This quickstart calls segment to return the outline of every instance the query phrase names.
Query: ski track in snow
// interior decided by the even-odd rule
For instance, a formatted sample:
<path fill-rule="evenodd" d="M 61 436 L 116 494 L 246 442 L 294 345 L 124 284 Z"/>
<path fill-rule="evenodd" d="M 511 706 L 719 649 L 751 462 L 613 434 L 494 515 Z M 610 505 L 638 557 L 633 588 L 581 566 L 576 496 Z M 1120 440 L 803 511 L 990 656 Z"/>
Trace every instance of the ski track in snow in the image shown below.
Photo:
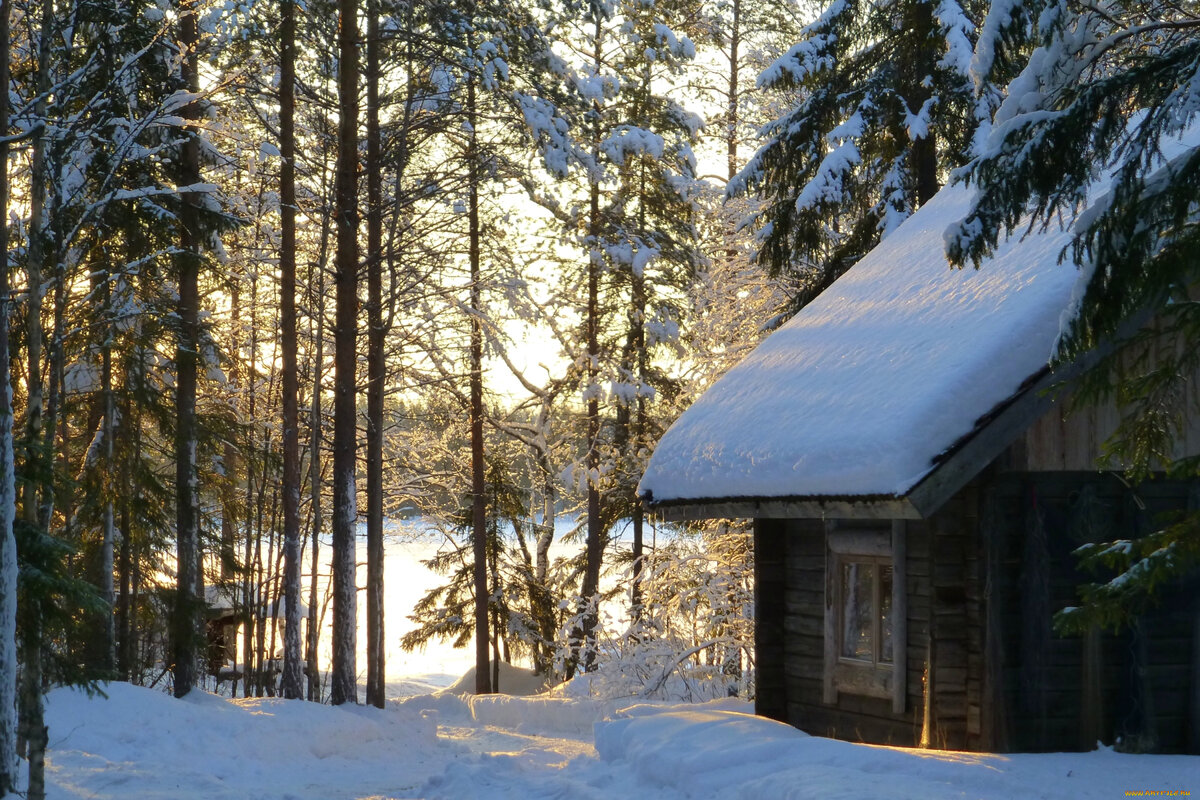
<path fill-rule="evenodd" d="M 402 798 L 593 799 L 626 797 L 773 800 L 777 798 L 1027 798 L 1124 797 L 1126 790 L 1200 790 L 1200 756 L 1126 755 L 1106 749 L 1080 754 L 1001 755 L 911 750 L 860 745 L 809 736 L 789 726 L 745 713 L 749 705 L 734 699 L 699 705 L 642 704 L 559 695 L 470 697 L 443 692 L 393 700 L 386 709 L 328 706 L 276 698 L 232 700 L 196 691 L 183 700 L 128 684 L 109 684 L 106 699 L 67 689 L 55 689 L 47 699 L 51 744 L 48 766 L 49 800 L 146 799 L 398 800 Z"/>

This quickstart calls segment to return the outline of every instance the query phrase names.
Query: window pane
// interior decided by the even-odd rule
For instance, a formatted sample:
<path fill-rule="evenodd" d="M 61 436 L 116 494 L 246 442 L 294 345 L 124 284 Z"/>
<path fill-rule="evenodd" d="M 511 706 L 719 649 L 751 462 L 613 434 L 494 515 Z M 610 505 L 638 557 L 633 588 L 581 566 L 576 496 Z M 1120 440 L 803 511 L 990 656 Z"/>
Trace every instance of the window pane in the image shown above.
<path fill-rule="evenodd" d="M 843 623 L 841 657 L 869 660 L 873 660 L 873 644 L 872 637 L 874 612 L 872 599 L 874 578 L 874 565 L 869 563 L 843 562 L 842 567 L 843 607 Z"/>
<path fill-rule="evenodd" d="M 893 577 L 893 567 L 889 565 L 880 565 L 880 626 L 881 648 L 880 661 L 890 664 L 893 660 L 893 632 L 892 609 Z"/>

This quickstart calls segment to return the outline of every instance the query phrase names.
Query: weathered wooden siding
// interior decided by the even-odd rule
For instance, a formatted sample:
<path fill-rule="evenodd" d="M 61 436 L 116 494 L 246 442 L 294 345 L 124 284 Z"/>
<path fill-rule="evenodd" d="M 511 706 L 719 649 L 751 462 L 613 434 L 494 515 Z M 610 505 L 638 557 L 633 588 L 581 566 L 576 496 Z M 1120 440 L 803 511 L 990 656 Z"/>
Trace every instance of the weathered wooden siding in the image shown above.
<path fill-rule="evenodd" d="M 1091 471 L 1096 469 L 1104 443 L 1117 429 L 1121 416 L 1115 402 L 1095 403 L 1075 407 L 1067 393 L 1055 401 L 1052 409 L 1021 434 L 1000 461 L 1005 468 L 1023 472 L 1076 471 Z M 1181 382 L 1182 394 L 1180 408 L 1188 409 L 1186 423 L 1175 441 L 1174 458 L 1200 455 L 1200 414 L 1193 413 L 1200 405 L 1200 374 Z M 1130 351 L 1122 354 L 1122 367 L 1129 375 L 1149 370 L 1159 360 L 1151 353 Z M 1118 463 L 1107 466 L 1119 469 Z"/>
<path fill-rule="evenodd" d="M 1116 477 L 1094 473 L 1000 474 L 984 489 L 982 535 L 989 542 L 995 581 L 986 620 L 995 627 L 992 666 L 999 678 L 996 706 L 990 715 L 992 733 L 999 731 L 995 748 L 1022 751 L 1092 749 L 1097 739 L 1109 744 L 1119 738 L 1131 748 L 1180 752 L 1197 746 L 1194 706 L 1199 691 L 1193 661 L 1197 640 L 1195 585 L 1176 587 L 1164 595 L 1159 606 L 1142 615 L 1135 630 L 1116 634 L 1095 631 L 1082 637 L 1060 637 L 1052 631 L 1051 614 L 1077 601 L 1078 584 L 1098 577 L 1079 573 L 1072 551 L 1084 542 L 1125 538 L 1147 530 L 1163 513 L 1187 507 L 1188 487 L 1180 483 L 1152 482 L 1132 490 Z"/>
<path fill-rule="evenodd" d="M 757 713 L 786 721 L 810 733 L 859 741 L 904 745 L 918 744 L 921 733 L 925 666 L 928 643 L 930 575 L 929 540 L 927 525 L 909 521 L 906 533 L 906 561 L 908 590 L 905 712 L 895 713 L 891 700 L 840 694 L 835 705 L 823 703 L 825 547 L 825 528 L 822 520 L 756 520 L 756 536 L 756 597 L 766 604 L 757 609 L 756 650 L 759 663 Z M 777 640 L 782 625 L 782 651 L 771 652 L 764 649 Z M 761 564 L 759 552 L 768 552 L 768 562 Z M 762 626 L 764 613 L 768 617 L 765 631 Z M 787 706 L 781 715 L 780 702 Z"/>
<path fill-rule="evenodd" d="M 786 533 L 786 521 L 773 519 L 755 519 L 753 536 L 755 580 L 754 593 L 755 611 L 756 711 L 757 715 L 788 722 L 788 689 L 785 674 L 787 639 L 784 629 L 786 612 L 784 599 L 787 579 L 786 564 L 790 541 Z"/>
<path fill-rule="evenodd" d="M 1111 540 L 1147 531 L 1163 513 L 1188 506 L 1189 486 L 1155 481 L 1132 490 L 1116 477 L 1093 472 L 1022 474 L 993 471 L 955 496 L 931 520 L 906 522 L 907 615 L 905 711 L 897 714 L 888 700 L 839 693 L 835 704 L 824 703 L 824 603 L 827 528 L 821 519 L 756 520 L 758 713 L 791 723 L 810 733 L 858 741 L 907 745 L 927 744 L 938 748 L 1004 751 L 1080 750 L 1121 739 L 1129 748 L 1200 753 L 1200 581 L 1174 588 L 1163 596 L 1160 606 L 1143 614 L 1135 631 L 1061 638 L 1051 629 L 1053 612 L 1075 602 L 1078 584 L 1096 577 L 1079 574 L 1072 551 L 1085 541 Z"/>
<path fill-rule="evenodd" d="M 931 695 L 929 704 L 931 712 L 927 735 L 929 745 L 940 748 L 978 750 L 984 744 L 984 612 L 981 552 L 981 540 L 978 534 L 978 492 L 973 484 L 956 495 L 930 520 L 932 581 L 930 633 Z"/>

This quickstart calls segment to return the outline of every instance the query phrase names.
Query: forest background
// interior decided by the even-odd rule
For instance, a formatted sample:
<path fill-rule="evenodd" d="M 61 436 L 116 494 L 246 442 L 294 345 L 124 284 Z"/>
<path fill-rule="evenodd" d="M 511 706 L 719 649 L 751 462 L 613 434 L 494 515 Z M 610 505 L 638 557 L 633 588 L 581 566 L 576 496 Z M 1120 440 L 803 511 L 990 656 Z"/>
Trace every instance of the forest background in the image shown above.
<path fill-rule="evenodd" d="M 803 18 L 799 5 L 688 4 L 548 7 L 510 3 L 300 3 L 14 2 L 5 4 L 11 115 L 6 121 L 7 263 L 14 320 L 4 352 L 11 353 L 18 502 L 12 508 L 20 558 L 21 739 L 38 739 L 42 686 L 110 678 L 171 686 L 176 695 L 220 675 L 236 693 L 357 702 L 364 672 L 367 702 L 384 703 L 383 532 L 386 519 L 418 514 L 450 544 L 438 561 L 447 583 L 413 611 L 420 626 L 405 645 L 443 637 L 480 649 L 479 690 L 488 691 L 499 661 L 519 660 L 558 677 L 594 665 L 600 602 L 632 592 L 642 639 L 661 638 L 661 654 L 745 681 L 749 566 L 744 533 L 714 542 L 683 536 L 647 555 L 609 546 L 619 525 L 633 527 L 639 551 L 643 519 L 633 493 L 650 445 L 681 408 L 755 340 L 784 305 L 782 285 L 751 264 L 746 201 L 723 204 L 723 190 L 768 111 L 750 96 L 754 78 Z M 360 526 L 367 542 L 367 665 L 355 664 L 355 565 Z M 568 519 L 578 554 L 550 559 L 550 547 Z M 333 617 L 332 661 L 319 663 L 325 614 Z M 675 589 L 642 603 L 633 586 L 675 583 Z M 603 560 L 625 577 L 598 595 Z M 732 575 L 713 573 L 712 557 L 738 566 Z M 332 546 L 333 575 L 322 570 L 319 552 Z"/>

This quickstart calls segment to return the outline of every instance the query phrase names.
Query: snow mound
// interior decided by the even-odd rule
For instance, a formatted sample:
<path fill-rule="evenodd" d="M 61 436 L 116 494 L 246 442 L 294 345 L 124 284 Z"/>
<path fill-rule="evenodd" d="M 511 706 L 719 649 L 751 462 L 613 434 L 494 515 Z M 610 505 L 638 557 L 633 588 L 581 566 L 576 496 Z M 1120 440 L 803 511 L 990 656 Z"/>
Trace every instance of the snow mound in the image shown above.
<path fill-rule="evenodd" d="M 112 683 L 102 686 L 106 698 L 66 688 L 55 689 L 47 697 L 47 721 L 51 732 L 49 770 L 51 779 L 70 774 L 99 776 L 107 791 L 126 785 L 125 796 L 149 800 L 181 797 L 244 798 L 343 796 L 342 785 L 364 783 L 359 773 L 366 770 L 379 793 L 412 784 L 411 760 L 398 764 L 394 755 L 398 747 L 414 753 L 436 749 L 436 723 L 416 713 L 394 713 L 363 706 L 331 706 L 274 698 L 230 700 L 196 690 L 179 700 L 162 692 L 123 683 Z"/>
<path fill-rule="evenodd" d="M 615 710 L 604 719 L 598 702 L 558 697 L 474 697 L 441 693 L 392 701 L 387 709 L 323 705 L 277 699 L 230 700 L 194 691 L 184 700 L 125 684 L 109 684 L 106 698 L 58 688 L 49 694 L 48 800 L 397 800 L 401 798 L 516 800 L 603 800 L 646 796 L 657 800 L 799 798 L 981 798 L 985 800 L 1114 796 L 1126 791 L 1194 790 L 1200 757 L 1127 755 L 1105 750 L 1085 754 L 991 755 L 866 746 L 809 736 L 783 724 L 741 713 L 749 704 L 732 698 L 698 705 L 641 704 Z M 578 732 L 591 723 L 593 734 Z"/>
<path fill-rule="evenodd" d="M 686 797 L 741 798 L 748 800 L 799 798 L 859 800 L 864 797 L 910 800 L 965 797 L 1007 800 L 1016 797 L 1110 797 L 1118 789 L 1181 789 L 1194 779 L 1200 759 L 1186 756 L 1130 756 L 1103 750 L 1094 753 L 1002 755 L 869 746 L 811 736 L 782 723 L 742 713 L 704 708 L 634 707 L 595 727 L 595 745 L 600 758 L 615 768 L 634 772 L 635 780 L 650 790 Z"/>
<path fill-rule="evenodd" d="M 527 668 L 499 662 L 499 691 L 505 695 L 524 696 L 537 694 L 547 689 L 547 678 Z M 476 669 L 472 666 L 462 677 L 444 690 L 449 693 L 458 694 L 474 694 Z"/>
<path fill-rule="evenodd" d="M 468 701 L 473 719 L 480 724 L 507 728 L 521 733 L 542 734 L 562 734 L 584 737 L 591 733 L 594 723 L 608 713 L 610 704 L 596 700 L 586 700 L 551 697 L 510 697 L 502 695 L 469 696 Z"/>

